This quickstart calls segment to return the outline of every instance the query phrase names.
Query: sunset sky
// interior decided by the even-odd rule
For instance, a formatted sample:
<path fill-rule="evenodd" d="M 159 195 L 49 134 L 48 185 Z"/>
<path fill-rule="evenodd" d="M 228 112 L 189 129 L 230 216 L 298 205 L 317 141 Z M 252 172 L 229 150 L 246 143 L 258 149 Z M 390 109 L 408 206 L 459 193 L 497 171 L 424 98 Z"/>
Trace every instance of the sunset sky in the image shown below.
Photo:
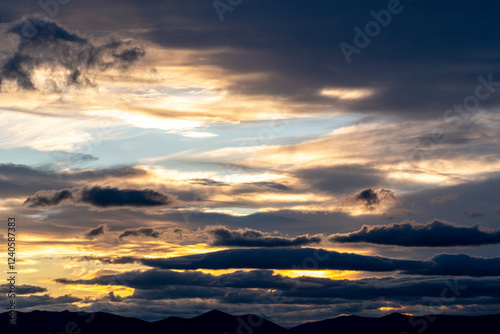
<path fill-rule="evenodd" d="M 101 311 L 153 320 L 171 316 L 192 317 L 214 309 L 234 314 L 255 313 L 285 326 L 347 314 L 379 316 L 395 312 L 414 314 L 491 314 L 500 312 L 500 209 L 500 58 L 498 1 L 364 1 L 136 0 L 26 0 L 0 2 L 0 219 L 5 222 L 0 238 L 6 250 L 7 217 L 17 218 L 18 310 L 76 310 Z M 5 254 L 4 277 L 8 270 Z"/>

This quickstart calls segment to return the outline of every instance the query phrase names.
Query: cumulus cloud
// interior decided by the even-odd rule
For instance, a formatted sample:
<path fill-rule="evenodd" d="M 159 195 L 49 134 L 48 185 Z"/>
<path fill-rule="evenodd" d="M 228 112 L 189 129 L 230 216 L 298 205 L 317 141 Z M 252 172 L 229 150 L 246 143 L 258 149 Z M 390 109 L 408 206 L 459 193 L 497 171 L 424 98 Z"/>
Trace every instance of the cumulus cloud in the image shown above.
<path fill-rule="evenodd" d="M 91 240 L 96 238 L 100 236 L 105 234 L 108 230 L 108 228 L 107 224 L 102 224 L 92 229 L 85 233 L 84 237 L 87 239 Z"/>
<path fill-rule="evenodd" d="M 13 23 L 8 32 L 17 36 L 20 41 L 15 52 L 0 66 L 0 84 L 7 80 L 14 81 L 18 87 L 27 90 L 37 90 L 41 88 L 35 81 L 35 71 L 40 70 L 49 70 L 52 74 L 45 79 L 51 90 L 60 91 L 67 86 L 95 86 L 93 79 L 94 73 L 112 69 L 124 70 L 146 54 L 143 48 L 131 45 L 131 42 L 112 39 L 100 44 L 90 39 L 71 32 L 54 22 L 46 21 L 33 17 L 28 19 Z M 53 77 L 57 70 L 65 74 L 63 82 L 56 82 Z M 32 25 L 27 29 L 28 21 Z"/>
<path fill-rule="evenodd" d="M 378 189 L 368 188 L 352 196 L 348 197 L 341 202 L 341 206 L 361 206 L 365 210 L 370 211 L 374 211 L 378 207 L 382 205 L 391 204 L 398 202 L 398 201 L 393 191 L 385 189 Z"/>
<path fill-rule="evenodd" d="M 480 230 L 480 225 L 477 224 L 471 227 L 462 227 L 436 220 L 427 224 L 402 223 L 387 225 L 363 226 L 360 230 L 345 234 L 339 234 L 330 236 L 329 240 L 334 242 L 349 243 L 353 243 L 362 242 L 385 245 L 395 245 L 409 247 L 442 247 L 465 246 L 477 246 L 489 244 L 496 244 L 500 243 L 500 231 L 494 231 Z"/>
<path fill-rule="evenodd" d="M 122 189 L 107 187 L 94 186 L 90 187 L 76 188 L 60 190 L 42 191 L 38 192 L 33 196 L 26 199 L 24 205 L 33 208 L 56 206 L 66 200 L 71 200 L 74 204 L 82 203 L 101 208 L 116 207 L 124 207 L 128 206 L 135 207 L 150 207 L 167 205 L 171 203 L 172 199 L 166 195 L 150 189 L 141 190 L 127 189 Z"/>
<path fill-rule="evenodd" d="M 128 229 L 123 232 L 119 235 L 119 239 L 121 239 L 132 236 L 137 237 L 143 236 L 144 237 L 159 238 L 161 234 L 161 232 L 155 230 L 155 229 L 147 227 L 139 227 L 141 228 L 132 229 Z"/>
<path fill-rule="evenodd" d="M 224 227 L 216 227 L 208 229 L 207 233 L 215 239 L 210 243 L 215 246 L 225 246 L 248 247 L 276 247 L 299 246 L 316 243 L 316 244 L 321 242 L 321 238 L 317 236 L 310 236 L 306 235 L 293 238 L 288 238 L 279 236 L 275 236 L 255 230 L 248 229 L 230 230 Z"/>

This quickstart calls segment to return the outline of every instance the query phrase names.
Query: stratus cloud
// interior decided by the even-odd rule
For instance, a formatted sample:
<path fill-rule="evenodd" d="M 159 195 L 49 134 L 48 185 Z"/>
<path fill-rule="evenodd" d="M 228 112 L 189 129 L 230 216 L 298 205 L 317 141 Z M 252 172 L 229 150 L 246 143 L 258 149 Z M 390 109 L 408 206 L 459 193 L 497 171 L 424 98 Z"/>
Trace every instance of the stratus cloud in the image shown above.
<path fill-rule="evenodd" d="M 438 196 L 431 199 L 430 202 L 432 204 L 441 204 L 450 201 L 454 201 L 458 199 L 458 196 L 459 198 L 461 194 L 457 193 L 450 193 L 452 194 L 447 194 L 442 196 Z"/>
<path fill-rule="evenodd" d="M 317 236 L 310 236 L 306 235 L 293 238 L 288 238 L 279 236 L 275 236 L 255 230 L 248 229 L 230 230 L 224 227 L 214 227 L 208 229 L 207 233 L 215 239 L 210 243 L 215 246 L 255 247 L 276 247 L 299 246 L 317 243 L 321 243 L 321 238 Z"/>
<path fill-rule="evenodd" d="M 257 249 L 233 249 L 208 253 L 167 258 L 107 257 L 83 257 L 76 259 L 82 261 L 96 261 L 109 264 L 120 264 L 139 263 L 143 265 L 159 269 L 182 270 L 210 269 L 214 270 L 227 269 L 264 269 L 287 270 L 346 270 L 380 272 L 397 272 L 408 275 L 445 276 L 470 276 L 474 277 L 489 276 L 500 276 L 500 257 L 487 258 L 470 256 L 465 254 L 440 254 L 425 260 L 405 260 L 376 256 L 370 256 L 317 249 L 305 248 L 261 248 Z"/>
<path fill-rule="evenodd" d="M 171 197 L 151 189 L 140 190 L 130 189 L 121 189 L 109 187 L 104 187 L 94 186 L 90 188 L 86 187 L 60 190 L 42 191 L 35 193 L 35 195 L 26 199 L 24 205 L 33 208 L 57 206 L 64 201 L 68 202 L 89 204 L 93 206 L 102 208 L 115 207 L 124 207 L 128 206 L 135 207 L 150 207 L 167 205 L 173 202 Z"/>
<path fill-rule="evenodd" d="M 51 75 L 47 79 L 50 90 L 61 91 L 66 86 L 94 86 L 95 84 L 92 77 L 94 73 L 111 69 L 124 70 L 146 53 L 141 47 L 131 46 L 130 41 L 110 40 L 101 45 L 96 45 L 89 39 L 70 32 L 54 22 L 43 21 L 37 18 L 31 18 L 34 30 L 27 39 L 26 36 L 25 21 L 15 22 L 8 32 L 17 36 L 21 40 L 16 51 L 0 66 L 0 85 L 6 80 L 14 81 L 18 87 L 27 90 L 36 90 L 42 88 L 36 85 L 34 76 L 36 70 L 50 70 L 52 74 L 59 70 L 67 73 L 63 82 L 56 82 Z"/>
<path fill-rule="evenodd" d="M 108 231 L 108 227 L 107 224 L 102 224 L 92 229 L 85 233 L 84 237 L 87 239 L 91 240 L 96 238 L 104 234 Z"/>
<path fill-rule="evenodd" d="M 187 270 L 198 269 L 219 269 L 242 268 L 297 270 L 301 268 L 305 270 L 315 269 L 324 270 L 350 270 L 375 271 L 418 270 L 426 267 L 426 261 L 414 260 L 404 260 L 394 259 L 377 256 L 367 256 L 350 253 L 344 253 L 307 248 L 260 248 L 256 249 L 234 249 L 195 255 L 190 255 L 164 259 L 141 259 L 141 263 L 148 266 L 164 269 L 183 269 Z"/>
<path fill-rule="evenodd" d="M 37 286 L 23 284 L 23 285 L 16 286 L 16 294 L 21 295 L 29 295 L 44 292 L 48 291 L 47 290 L 46 288 Z M 9 291 L 10 285 L 8 284 L 2 284 L 1 286 L 0 284 L 0 289 L 3 289 L 3 291 Z"/>
<path fill-rule="evenodd" d="M 155 230 L 155 229 L 147 227 L 139 227 L 141 228 L 132 229 L 128 229 L 123 232 L 119 235 L 119 239 L 121 239 L 132 236 L 137 237 L 141 236 L 155 238 L 159 238 L 161 234 L 161 232 Z"/>
<path fill-rule="evenodd" d="M 409 298 L 432 297 L 442 294 L 443 286 L 454 287 L 461 292 L 459 298 L 484 298 L 485 292 L 496 300 L 500 294 L 500 285 L 497 279 L 491 278 L 465 278 L 453 281 L 444 280 L 438 277 L 398 277 L 366 278 L 358 280 L 339 280 L 326 278 L 304 277 L 291 278 L 276 274 L 269 270 L 255 270 L 247 272 L 241 271 L 217 276 L 197 271 L 176 272 L 178 271 L 152 269 L 144 271 L 133 271 L 117 274 L 100 276 L 90 279 L 80 279 L 72 280 L 65 278 L 58 278 L 53 281 L 62 284 L 108 285 L 124 285 L 137 290 L 131 298 L 166 299 L 183 298 L 184 293 L 194 292 L 190 297 L 201 297 L 206 296 L 222 298 L 227 295 L 230 288 L 238 288 L 240 296 L 250 296 L 248 288 L 257 293 L 246 302 L 252 303 L 259 298 L 265 297 L 268 289 L 280 289 L 290 304 L 292 298 L 307 298 L 309 303 L 329 303 L 331 298 L 337 298 L 349 300 L 375 300 L 381 298 L 401 301 Z M 201 290 L 191 289 L 193 287 L 201 288 Z M 266 289 L 258 292 L 254 289 Z M 232 302 L 229 298 L 225 302 Z"/>
<path fill-rule="evenodd" d="M 363 226 L 360 230 L 345 234 L 330 235 L 329 240 L 334 242 L 349 243 L 365 242 L 374 244 L 403 246 L 408 247 L 442 247 L 465 246 L 476 246 L 500 243 L 500 231 L 486 231 L 480 230 L 480 225 L 477 224 L 471 227 L 461 227 L 436 220 L 427 224 L 401 223 L 387 225 Z"/>

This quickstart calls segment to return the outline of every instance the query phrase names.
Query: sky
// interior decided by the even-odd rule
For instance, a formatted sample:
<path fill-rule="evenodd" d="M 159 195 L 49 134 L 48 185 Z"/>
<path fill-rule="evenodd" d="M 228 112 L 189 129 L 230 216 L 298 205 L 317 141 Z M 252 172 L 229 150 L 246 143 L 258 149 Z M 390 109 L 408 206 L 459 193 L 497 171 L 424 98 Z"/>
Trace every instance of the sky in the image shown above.
<path fill-rule="evenodd" d="M 20 311 L 41 310 L 103 311 L 155 321 L 169 316 L 192 317 L 214 309 L 234 314 L 254 313 L 286 326 L 348 314 L 379 316 L 395 312 L 410 314 L 490 314 L 500 312 L 500 195 L 500 117 L 499 2 L 407 0 L 300 1 L 226 0 L 206 1 L 138 0 L 27 0 L 0 2 L 0 219 L 5 222 L 0 238 L 7 244 L 7 218 L 16 217 L 17 306 Z"/>

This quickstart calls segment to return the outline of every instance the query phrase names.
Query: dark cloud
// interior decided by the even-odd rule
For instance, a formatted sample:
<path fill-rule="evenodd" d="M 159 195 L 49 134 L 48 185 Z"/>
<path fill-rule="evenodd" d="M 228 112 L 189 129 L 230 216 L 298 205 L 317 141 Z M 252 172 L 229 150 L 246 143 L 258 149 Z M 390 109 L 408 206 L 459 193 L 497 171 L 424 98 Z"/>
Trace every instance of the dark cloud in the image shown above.
<path fill-rule="evenodd" d="M 19 285 L 15 286 L 16 294 L 21 295 L 27 295 L 40 293 L 48 291 L 47 290 L 47 289 L 42 287 L 30 285 L 28 285 L 22 284 L 24 285 Z M 1 286 L 0 284 L 0 289 L 5 292 L 9 291 L 10 287 L 10 284 L 2 284 Z"/>
<path fill-rule="evenodd" d="M 37 192 L 33 197 L 29 197 L 23 204 L 31 208 L 50 207 L 56 206 L 65 200 L 73 199 L 73 195 L 71 191 L 67 189 L 59 191 L 45 191 Z"/>
<path fill-rule="evenodd" d="M 53 297 L 49 294 L 42 295 L 22 296 L 17 298 L 16 302 L 23 308 L 35 307 L 40 308 L 49 306 L 58 305 L 70 304 L 82 301 L 83 299 L 69 295 L 67 295 L 57 297 Z"/>
<path fill-rule="evenodd" d="M 108 230 L 107 224 L 102 224 L 92 229 L 86 233 L 85 233 L 84 237 L 89 240 L 94 239 L 106 233 Z"/>
<path fill-rule="evenodd" d="M 385 189 L 374 189 L 370 188 L 362 191 L 353 196 L 348 197 L 342 201 L 342 205 L 360 205 L 364 206 L 368 210 L 373 210 L 383 202 L 387 202 L 389 201 L 396 202 L 397 200 L 395 195 L 393 191 Z"/>
<path fill-rule="evenodd" d="M 474 257 L 463 254 L 440 254 L 431 258 L 432 265 L 422 270 L 410 270 L 403 272 L 407 274 L 432 275 L 443 275 L 466 276 L 500 276 L 500 257 L 489 258 L 479 257 Z"/>
<path fill-rule="evenodd" d="M 500 276 L 500 257 L 487 258 L 470 256 L 465 254 L 439 254 L 425 260 L 405 260 L 376 256 L 370 256 L 306 248 L 299 249 L 289 248 L 275 249 L 271 248 L 261 249 L 234 249 L 201 254 L 160 259 L 125 257 L 80 257 L 79 261 L 96 261 L 109 264 L 141 263 L 146 266 L 160 269 L 183 270 L 210 269 L 214 270 L 227 269 L 264 269 L 287 270 L 346 270 L 380 272 L 399 272 L 406 275 L 447 276 L 469 276 L 473 277 L 492 276 Z"/>
<path fill-rule="evenodd" d="M 475 211 L 471 209 L 468 209 L 463 212 L 464 216 L 471 218 L 480 218 L 485 216 L 485 214 L 484 213 Z"/>
<path fill-rule="evenodd" d="M 164 269 L 183 269 L 187 270 L 202 269 L 221 269 L 240 268 L 298 270 L 299 267 L 305 270 L 311 269 L 332 270 L 390 271 L 405 270 L 416 270 L 426 267 L 427 261 L 393 259 L 376 256 L 367 256 L 350 253 L 343 253 L 307 248 L 260 248 L 256 249 L 234 249 L 196 255 L 183 256 L 164 259 L 142 259 L 141 263 L 148 266 Z"/>
<path fill-rule="evenodd" d="M 125 178 L 138 177 L 147 175 L 147 171 L 138 167 L 121 167 L 101 169 L 92 169 L 73 171 L 66 171 L 54 172 L 49 169 L 40 167 L 31 167 L 26 165 L 16 164 L 0 164 L 0 193 L 3 197 L 26 196 L 45 189 L 54 189 L 45 193 L 45 199 L 41 199 L 40 206 L 45 202 L 49 205 L 51 201 L 58 202 L 58 196 L 60 200 L 59 204 L 64 201 L 64 197 L 69 195 L 63 189 L 73 187 L 75 183 L 88 182 L 113 178 Z M 61 160 L 55 160 L 59 163 L 69 161 L 65 158 L 71 159 L 72 155 L 68 156 L 64 154 L 61 156 L 57 155 Z M 56 190 L 60 191 L 61 193 L 56 194 Z M 75 195 L 72 190 L 72 195 Z"/>
<path fill-rule="evenodd" d="M 229 184 L 224 182 L 216 181 L 211 179 L 201 178 L 196 178 L 198 179 L 194 179 L 190 180 L 190 183 L 208 186 L 229 186 Z"/>
<path fill-rule="evenodd" d="M 266 270 L 256 270 L 248 272 L 241 271 L 217 276 L 196 271 L 176 272 L 178 271 L 152 269 L 145 271 L 135 271 L 112 275 L 105 275 L 90 279 L 80 279 L 72 280 L 64 278 L 54 280 L 61 284 L 112 285 L 126 286 L 136 290 L 130 299 L 168 299 L 191 298 L 214 298 L 231 303 L 253 303 L 272 298 L 288 304 L 298 303 L 321 304 L 351 300 L 373 301 L 382 298 L 386 301 L 425 303 L 426 298 L 440 296 L 446 291 L 446 297 L 455 297 L 452 303 L 473 303 L 480 299 L 486 301 L 485 295 L 492 299 L 487 302 L 498 302 L 500 298 L 500 284 L 496 278 L 466 278 L 454 279 L 438 277 L 397 277 L 365 278 L 357 280 L 318 278 L 305 276 L 293 278 L 286 277 Z M 274 295 L 269 293 L 269 289 L 278 290 Z"/>
<path fill-rule="evenodd" d="M 342 166 L 324 167 L 309 169 L 304 169 L 297 172 L 296 175 L 319 190 L 327 191 L 334 194 L 350 192 L 351 193 L 359 189 L 378 186 L 383 182 L 382 173 L 374 169 L 359 165 L 340 165 Z"/>
<path fill-rule="evenodd" d="M 210 243 L 215 246 L 246 247 L 276 247 L 301 246 L 321 242 L 321 238 L 316 236 L 299 236 L 294 238 L 290 238 L 275 236 L 255 230 L 248 229 L 232 230 L 222 227 L 218 227 L 214 228 L 210 228 L 207 232 L 215 239 Z"/>
<path fill-rule="evenodd" d="M 147 175 L 147 171 L 139 167 L 124 166 L 124 167 L 109 168 L 88 170 L 82 170 L 70 172 L 58 172 L 59 177 L 65 180 L 72 181 L 89 181 L 102 179 L 115 178 L 124 178 L 124 179 L 143 176 Z"/>
<path fill-rule="evenodd" d="M 84 256 L 80 257 L 71 257 L 72 260 L 76 260 L 81 262 L 88 261 L 96 261 L 105 264 L 123 264 L 140 263 L 141 259 L 137 257 L 128 256 L 120 257 L 105 257 L 87 256 Z"/>
<path fill-rule="evenodd" d="M 205 61 L 218 66 L 231 73 L 269 73 L 264 80 L 241 78 L 234 80 L 232 89 L 243 89 L 249 95 L 267 94 L 325 106 L 365 112 L 387 113 L 405 117 L 440 117 L 454 102 L 461 103 L 466 96 L 474 93 L 474 84 L 479 73 L 496 73 L 498 69 L 495 62 L 498 57 L 498 50 L 488 53 L 496 41 L 493 33 L 483 34 L 499 26 L 493 14 L 499 9 L 498 4 L 490 1 L 478 8 L 465 1 L 456 2 L 454 6 L 436 5 L 429 1 L 401 3 L 404 9 L 401 14 L 393 16 L 390 25 L 374 38 L 369 38 L 368 45 L 352 56 L 353 60 L 349 66 L 339 47 L 341 41 L 354 45 L 355 26 L 362 28 L 373 19 L 369 12 L 385 9 L 387 3 L 357 0 L 347 3 L 327 2 L 316 0 L 306 3 L 272 3 L 257 1 L 237 7 L 225 13 L 225 21 L 222 25 L 212 9 L 202 5 L 171 6 L 164 2 L 153 2 L 148 13 L 143 17 L 155 27 L 143 36 L 167 48 L 186 48 L 201 51 L 208 49 L 224 49 Z M 319 96 L 318 91 L 325 87 L 372 88 L 379 93 L 358 101 L 344 100 Z M 460 17 L 464 13 L 473 13 L 474 18 L 466 27 L 456 22 L 443 22 L 442 17 Z M 167 15 L 173 20 L 181 20 L 185 24 L 173 26 L 162 24 L 167 19 L 159 16 L 165 6 L 176 9 Z M 498 96 L 483 102 L 488 106 L 498 104 Z M 426 17 L 427 23 L 423 29 L 414 29 L 421 25 L 422 17 Z M 435 15 L 427 13 L 430 6 L 436 9 Z M 466 44 L 470 52 L 460 52 Z M 231 23 L 231 31 L 227 29 L 226 22 Z M 400 45 L 413 45 L 406 49 Z"/>
<path fill-rule="evenodd" d="M 52 90 L 61 91 L 67 86 L 94 86 L 93 73 L 113 68 L 124 70 L 139 58 L 145 55 L 145 50 L 136 46 L 131 46 L 131 41 L 112 40 L 99 45 L 87 38 L 71 32 L 54 22 L 45 21 L 35 17 L 31 17 L 13 24 L 8 32 L 16 35 L 21 40 L 16 51 L 3 64 L 0 71 L 0 84 L 5 80 L 15 81 L 19 87 L 28 90 L 40 89 L 34 85 L 33 74 L 37 69 L 48 69 L 53 72 L 60 70 L 68 73 L 65 82 L 56 83 L 53 79 L 47 78 Z"/>
<path fill-rule="evenodd" d="M 121 239 L 132 236 L 136 237 L 141 236 L 155 238 L 159 238 L 161 234 L 161 232 L 155 230 L 155 229 L 147 227 L 139 227 L 141 228 L 132 229 L 128 229 L 123 232 L 119 235 L 119 239 Z"/>
<path fill-rule="evenodd" d="M 59 204 L 64 200 L 71 199 L 73 203 L 83 203 L 102 208 L 115 207 L 148 207 L 168 205 L 172 202 L 171 197 L 150 189 L 140 190 L 93 186 L 93 187 L 74 188 L 57 191 L 45 191 L 37 192 L 34 196 L 30 197 L 25 201 L 25 205 L 31 208 L 45 207 L 50 206 L 55 206 Z"/>
<path fill-rule="evenodd" d="M 270 95 L 289 100 L 308 103 L 312 109 L 326 111 L 344 109 L 356 112 L 384 113 L 404 118 L 441 118 L 444 111 L 473 93 L 479 76 L 498 72 L 497 61 L 499 52 L 495 33 L 499 25 L 496 15 L 499 9 L 499 4 L 489 0 L 476 7 L 467 1 L 456 1 L 453 6 L 428 0 L 417 2 L 400 2 L 404 9 L 401 14 L 393 16 L 390 25 L 383 27 L 380 34 L 369 39 L 368 45 L 352 56 L 352 63 L 348 64 L 339 46 L 343 42 L 353 45 L 357 27 L 363 30 L 366 24 L 374 19 L 370 12 L 384 10 L 388 4 L 372 0 L 358 0 L 347 3 L 316 0 L 305 3 L 268 2 L 260 0 L 234 7 L 224 14 L 225 20 L 223 25 L 211 4 L 190 2 L 182 4 L 169 0 L 151 0 L 146 9 L 140 2 L 111 0 L 108 4 L 95 3 L 91 9 L 80 3 L 71 3 L 72 11 L 58 17 L 66 25 L 72 24 L 83 30 L 98 33 L 105 31 L 124 31 L 136 37 L 152 41 L 166 49 L 184 49 L 202 53 L 209 49 L 212 56 L 198 59 L 198 65 L 215 65 L 233 76 L 229 90 L 242 91 L 249 95 Z M 344 100 L 322 96 L 317 92 L 326 87 L 371 88 L 378 93 L 360 100 Z M 3 17 L 10 21 L 30 10 L 20 4 L 12 5 L 7 3 L 1 5 Z M 481 106 L 487 108 L 499 105 L 499 96 L 493 93 L 490 98 L 481 102 Z M 462 17 L 466 12 L 471 18 L 466 26 L 453 20 L 443 21 L 442 17 Z M 267 73 L 266 77 L 258 80 L 250 74 Z M 131 59 L 135 57 L 115 51 L 120 58 Z M 114 15 L 118 4 L 121 8 L 119 16 Z M 423 16 L 427 20 L 424 28 L 421 24 Z M 494 74 L 493 81 L 500 81 Z M 429 8 L 435 9 L 429 15 Z"/>
<path fill-rule="evenodd" d="M 97 161 L 99 158 L 89 154 L 75 153 L 60 151 L 52 151 L 54 152 L 50 152 L 50 157 L 56 162 L 60 164 L 62 163 L 69 164 L 77 164 L 86 163 L 90 162 Z"/>
<path fill-rule="evenodd" d="M 293 286 L 293 280 L 282 276 L 273 274 L 273 271 L 268 270 L 238 271 L 230 274 L 214 275 L 197 271 L 188 271 L 182 272 L 167 270 L 150 269 L 146 271 L 133 271 L 115 275 L 106 275 L 100 276 L 90 279 L 81 279 L 73 280 L 64 278 L 56 279 L 55 282 L 66 284 L 86 284 L 113 285 L 124 284 L 129 287 L 136 289 L 147 290 L 154 290 L 169 286 L 199 286 L 222 287 L 245 288 L 284 288 Z"/>
<path fill-rule="evenodd" d="M 251 182 L 253 183 L 248 183 L 246 184 L 252 185 L 266 187 L 278 190 L 289 190 L 291 189 L 287 186 L 280 183 L 272 182 Z"/>
<path fill-rule="evenodd" d="M 98 207 L 131 206 L 143 207 L 167 205 L 171 203 L 171 199 L 165 195 L 153 190 L 148 189 L 144 190 L 120 189 L 108 187 L 104 188 L 96 186 L 89 189 L 83 189 L 82 194 L 81 201 Z"/>
<path fill-rule="evenodd" d="M 370 188 L 363 191 L 356 195 L 355 198 L 357 201 L 366 202 L 366 206 L 372 206 L 376 205 L 380 203 L 380 201 L 377 194 L 374 190 Z"/>
<path fill-rule="evenodd" d="M 467 246 L 476 246 L 500 243 L 500 231 L 483 231 L 478 224 L 471 227 L 462 227 L 442 222 L 436 220 L 427 224 L 402 223 L 387 225 L 364 226 L 359 230 L 351 233 L 334 235 L 328 239 L 334 242 L 349 243 L 364 242 L 385 245 L 395 245 L 409 247 L 444 247 Z"/>
<path fill-rule="evenodd" d="M 441 204 L 450 201 L 454 201 L 458 199 L 458 196 L 459 198 L 461 194 L 457 193 L 451 193 L 453 194 L 448 194 L 432 198 L 430 201 L 431 204 Z"/>

